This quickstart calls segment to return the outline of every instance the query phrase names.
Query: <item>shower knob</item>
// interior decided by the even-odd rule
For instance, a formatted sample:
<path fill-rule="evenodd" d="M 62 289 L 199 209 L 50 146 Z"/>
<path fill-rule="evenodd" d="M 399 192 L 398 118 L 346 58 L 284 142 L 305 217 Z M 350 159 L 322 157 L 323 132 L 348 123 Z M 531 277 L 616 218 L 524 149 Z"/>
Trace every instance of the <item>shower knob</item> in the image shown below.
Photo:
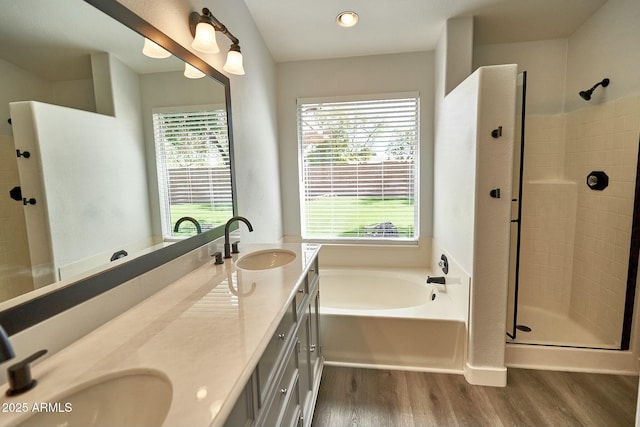
<path fill-rule="evenodd" d="M 593 190 L 604 190 L 608 185 L 608 181 L 609 181 L 608 177 L 606 173 L 602 171 L 593 171 L 586 177 L 586 183 L 589 188 Z"/>

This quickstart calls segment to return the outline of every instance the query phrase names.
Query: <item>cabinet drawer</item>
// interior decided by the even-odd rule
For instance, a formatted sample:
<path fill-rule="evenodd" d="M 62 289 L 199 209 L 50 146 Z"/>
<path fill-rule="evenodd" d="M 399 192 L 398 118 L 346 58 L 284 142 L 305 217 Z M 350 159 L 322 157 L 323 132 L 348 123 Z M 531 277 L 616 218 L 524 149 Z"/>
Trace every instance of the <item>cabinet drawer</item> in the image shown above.
<path fill-rule="evenodd" d="M 260 407 L 264 406 L 265 397 L 273 386 L 277 372 L 278 365 L 278 361 L 283 359 L 284 353 L 293 338 L 295 323 L 295 315 L 294 304 L 290 304 L 276 331 L 272 337 L 259 362 L 257 368 L 259 396 L 259 403 Z"/>
<path fill-rule="evenodd" d="M 299 404 L 298 379 L 297 361 L 295 347 L 293 347 L 291 352 L 288 356 L 286 365 L 277 387 L 273 392 L 273 399 L 264 420 L 264 426 L 278 426 L 283 425 L 283 422 L 289 422 L 284 418 L 287 411 L 294 411 Z"/>
<path fill-rule="evenodd" d="M 285 408 L 279 425 L 286 427 L 298 427 L 301 414 L 301 406 L 299 402 L 299 394 L 298 390 L 299 386 L 297 380 L 293 388 L 287 404 Z"/>

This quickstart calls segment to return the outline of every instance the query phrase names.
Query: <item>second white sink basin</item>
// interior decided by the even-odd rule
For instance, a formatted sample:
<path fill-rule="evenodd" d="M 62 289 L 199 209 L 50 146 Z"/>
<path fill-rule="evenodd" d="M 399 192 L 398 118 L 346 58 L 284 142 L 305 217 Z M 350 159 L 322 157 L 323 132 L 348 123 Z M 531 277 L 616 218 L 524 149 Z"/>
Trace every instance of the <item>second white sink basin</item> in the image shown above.
<path fill-rule="evenodd" d="M 290 263 L 296 258 L 296 254 L 292 251 L 284 249 L 268 249 L 250 253 L 239 258 L 235 263 L 238 268 L 248 270 L 263 270 L 281 267 Z"/>
<path fill-rule="evenodd" d="M 67 427 L 80 426 L 86 427 L 95 426 L 116 426 L 120 427 L 131 426 L 160 426 L 168 413 L 172 398 L 172 386 L 168 379 L 156 371 L 139 370 L 121 372 L 113 376 L 107 376 L 85 384 L 53 398 L 46 402 L 49 412 L 38 412 L 18 424 L 17 427 L 43 426 L 63 426 Z"/>

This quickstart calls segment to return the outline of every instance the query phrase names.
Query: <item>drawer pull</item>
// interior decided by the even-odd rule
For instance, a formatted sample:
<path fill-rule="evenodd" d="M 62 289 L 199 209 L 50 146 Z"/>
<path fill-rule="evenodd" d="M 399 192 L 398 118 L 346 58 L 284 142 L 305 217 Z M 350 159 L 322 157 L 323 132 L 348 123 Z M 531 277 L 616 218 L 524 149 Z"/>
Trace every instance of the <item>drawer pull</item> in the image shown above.
<path fill-rule="evenodd" d="M 286 394 L 288 390 L 287 388 L 282 388 L 281 390 L 280 388 L 280 392 L 282 395 L 286 395 Z"/>
<path fill-rule="evenodd" d="M 279 334 L 278 335 L 278 339 L 280 340 L 284 340 L 286 335 L 283 333 Z"/>
<path fill-rule="evenodd" d="M 312 344 L 311 346 L 310 344 L 309 351 L 311 352 L 315 352 L 316 348 L 316 344 Z"/>

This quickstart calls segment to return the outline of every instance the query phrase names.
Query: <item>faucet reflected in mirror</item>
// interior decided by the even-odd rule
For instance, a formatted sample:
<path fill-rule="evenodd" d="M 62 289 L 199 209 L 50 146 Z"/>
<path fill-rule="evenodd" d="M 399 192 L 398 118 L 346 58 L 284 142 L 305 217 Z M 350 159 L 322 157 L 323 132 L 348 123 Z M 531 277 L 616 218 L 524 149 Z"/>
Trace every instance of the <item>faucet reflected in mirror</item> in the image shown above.
<path fill-rule="evenodd" d="M 251 224 L 245 217 L 239 216 L 235 216 L 228 220 L 225 226 L 225 230 L 224 237 L 225 235 L 224 250 L 224 258 L 227 259 L 231 258 L 231 249 L 229 233 L 229 229 L 231 224 L 236 221 L 240 221 L 244 222 L 247 226 L 250 232 L 252 232 L 253 228 Z M 239 242 L 234 242 L 233 246 L 234 250 L 233 253 L 238 253 L 238 246 L 237 246 Z"/>
<path fill-rule="evenodd" d="M 15 353 L 7 335 L 4 329 L 0 325 L 0 363 L 7 361 L 15 357 Z"/>
<path fill-rule="evenodd" d="M 179 232 L 179 228 L 182 223 L 186 221 L 189 222 L 193 223 L 196 228 L 197 235 L 202 233 L 202 229 L 200 223 L 195 219 L 191 217 L 181 217 L 176 223 L 174 227 L 174 232 L 177 233 Z"/>

